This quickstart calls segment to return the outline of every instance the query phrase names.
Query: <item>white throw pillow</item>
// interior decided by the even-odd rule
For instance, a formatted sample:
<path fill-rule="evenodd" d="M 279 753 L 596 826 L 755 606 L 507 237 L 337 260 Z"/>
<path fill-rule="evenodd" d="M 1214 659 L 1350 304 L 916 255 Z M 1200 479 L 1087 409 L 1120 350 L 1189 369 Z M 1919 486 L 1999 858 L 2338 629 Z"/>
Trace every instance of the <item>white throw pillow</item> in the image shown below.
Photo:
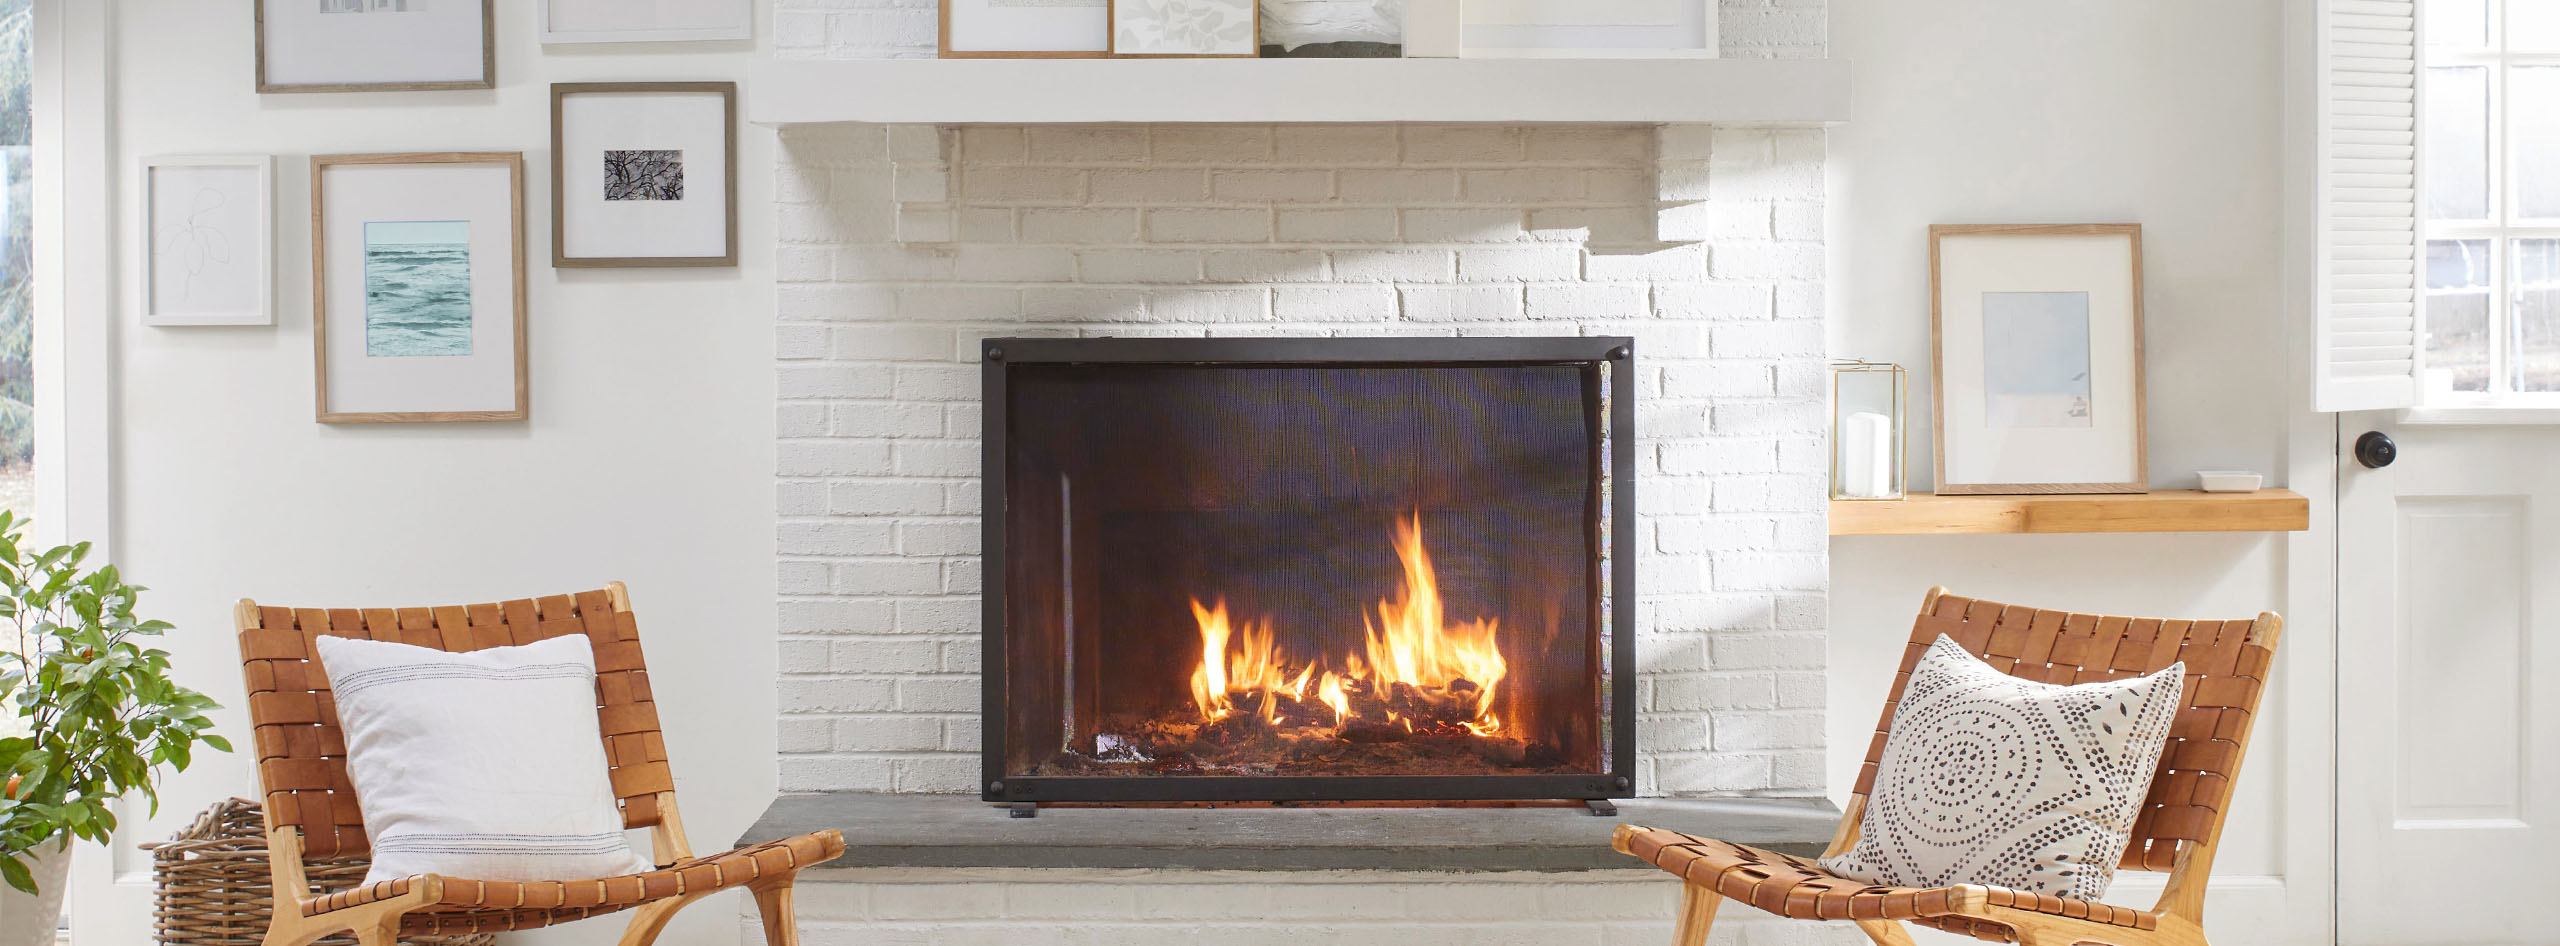
<path fill-rule="evenodd" d="M 1821 862 L 1841 877 L 1882 885 L 1923 888 L 1969 883 L 2089 900 L 2103 896 L 2129 839 L 2181 700 L 2183 662 L 2139 678 L 2063 686 L 2025 680 L 2000 672 L 1942 634 L 1916 663 L 1894 717 L 1853 850 Z"/>
<path fill-rule="evenodd" d="M 598 722 L 596 676 L 592 645 L 579 634 L 524 645 L 455 653 L 398 643 L 322 636 L 316 642 L 319 659 L 328 675 L 348 749 L 347 766 L 374 855 L 366 883 L 425 873 L 493 881 L 573 880 L 629 874 L 653 869 L 629 844 L 612 790 Z"/>

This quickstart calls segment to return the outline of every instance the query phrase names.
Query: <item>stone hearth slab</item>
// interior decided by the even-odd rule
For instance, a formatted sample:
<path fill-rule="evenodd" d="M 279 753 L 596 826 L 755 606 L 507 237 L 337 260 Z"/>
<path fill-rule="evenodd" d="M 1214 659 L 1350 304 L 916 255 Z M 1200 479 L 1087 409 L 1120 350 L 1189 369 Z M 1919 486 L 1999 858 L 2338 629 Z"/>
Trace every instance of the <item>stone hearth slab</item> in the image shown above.
<path fill-rule="evenodd" d="M 848 853 L 817 870 L 869 868 L 1026 868 L 1320 871 L 1351 870 L 1494 871 L 1577 871 L 1641 866 L 1609 848 L 1610 833 L 1622 822 L 1660 827 L 1803 856 L 1817 855 L 1837 825 L 1838 810 L 1821 799 L 1619 799 L 1617 818 L 1594 817 L 1582 808 L 1044 808 L 1035 819 L 1014 819 L 1004 809 L 964 795 L 831 793 L 780 797 L 739 841 L 741 846 L 831 827 L 844 831 Z"/>

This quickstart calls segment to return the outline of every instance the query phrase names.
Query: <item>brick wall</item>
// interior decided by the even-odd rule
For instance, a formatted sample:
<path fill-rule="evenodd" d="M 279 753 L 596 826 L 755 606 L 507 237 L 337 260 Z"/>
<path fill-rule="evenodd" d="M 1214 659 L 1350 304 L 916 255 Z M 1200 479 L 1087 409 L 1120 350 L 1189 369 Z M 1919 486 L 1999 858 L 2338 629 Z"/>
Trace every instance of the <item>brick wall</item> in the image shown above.
<path fill-rule="evenodd" d="M 778 460 L 781 786 L 785 790 L 973 791 L 978 767 L 978 339 L 993 335 L 1280 335 L 1623 334 L 1638 337 L 1640 790 L 1653 794 L 1818 793 L 1822 783 L 1824 533 L 1821 131 L 1705 127 L 1328 125 L 971 127 L 965 130 L 847 125 L 784 128 L 779 184 Z M 1653 243 L 1656 223 L 1703 242 Z"/>
<path fill-rule="evenodd" d="M 932 58 L 937 51 L 937 0 L 773 0 L 773 32 L 778 53 L 785 58 Z M 1732 58 L 1817 58 L 1823 55 L 1826 39 L 1825 0 L 1719 0 L 1721 55 Z"/>
<path fill-rule="evenodd" d="M 803 874 L 800 900 L 802 939 L 809 946 L 1001 943 L 1013 946 L 1472 946 L 1659 946 L 1670 941 L 1679 884 L 1659 871 L 1608 871 L 1565 874 L 1263 873 L 1209 872 L 1144 874 L 1088 871 L 907 871 L 863 870 Z M 1721 911 L 1709 942 L 1715 946 L 1832 946 L 1865 941 L 1851 924 L 1784 921 L 1737 904 Z M 753 908 L 744 911 L 744 942 L 761 941 Z"/>

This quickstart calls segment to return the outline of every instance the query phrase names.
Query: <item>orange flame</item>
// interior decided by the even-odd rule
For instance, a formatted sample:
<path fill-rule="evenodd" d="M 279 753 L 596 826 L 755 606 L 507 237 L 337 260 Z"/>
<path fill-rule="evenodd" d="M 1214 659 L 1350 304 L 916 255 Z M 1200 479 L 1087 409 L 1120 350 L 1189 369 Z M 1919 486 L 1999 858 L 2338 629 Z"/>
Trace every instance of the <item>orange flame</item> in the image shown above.
<path fill-rule="evenodd" d="M 1191 601 L 1202 644 L 1201 659 L 1191 678 L 1192 695 L 1204 722 L 1225 720 L 1252 702 L 1251 713 L 1282 726 L 1280 695 L 1295 703 L 1307 700 L 1311 680 L 1315 700 L 1331 710 L 1337 730 L 1363 715 L 1356 703 L 1371 704 L 1386 720 L 1414 732 L 1414 718 L 1387 705 L 1392 693 L 1436 707 L 1426 725 L 1453 724 L 1482 737 L 1502 731 L 1502 721 L 1492 713 L 1507 666 L 1497 644 L 1498 623 L 1490 618 L 1450 623 L 1416 514 L 1396 522 L 1394 546 L 1403 568 L 1402 586 L 1396 599 L 1379 601 L 1374 616 L 1364 615 L 1364 652 L 1340 655 L 1342 673 L 1323 668 L 1323 660 L 1293 669 L 1284 664 L 1269 621 L 1237 624 L 1222 597 L 1213 606 Z"/>

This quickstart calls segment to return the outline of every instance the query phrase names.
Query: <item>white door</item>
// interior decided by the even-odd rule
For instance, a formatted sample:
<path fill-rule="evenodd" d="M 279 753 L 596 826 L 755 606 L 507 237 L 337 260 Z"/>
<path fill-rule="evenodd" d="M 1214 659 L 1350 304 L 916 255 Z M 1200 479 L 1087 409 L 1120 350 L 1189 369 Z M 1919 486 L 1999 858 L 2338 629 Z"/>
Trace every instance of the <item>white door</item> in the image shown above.
<path fill-rule="evenodd" d="M 2548 872 L 2560 853 L 2560 620 L 2560 427 L 2393 425 L 2384 414 L 2341 414 L 2337 722 L 2339 940 L 2342 946 L 2515 946 L 2560 944 Z M 2396 440 L 2397 460 L 2374 470 L 2356 460 L 2355 443 L 2370 430 Z"/>

